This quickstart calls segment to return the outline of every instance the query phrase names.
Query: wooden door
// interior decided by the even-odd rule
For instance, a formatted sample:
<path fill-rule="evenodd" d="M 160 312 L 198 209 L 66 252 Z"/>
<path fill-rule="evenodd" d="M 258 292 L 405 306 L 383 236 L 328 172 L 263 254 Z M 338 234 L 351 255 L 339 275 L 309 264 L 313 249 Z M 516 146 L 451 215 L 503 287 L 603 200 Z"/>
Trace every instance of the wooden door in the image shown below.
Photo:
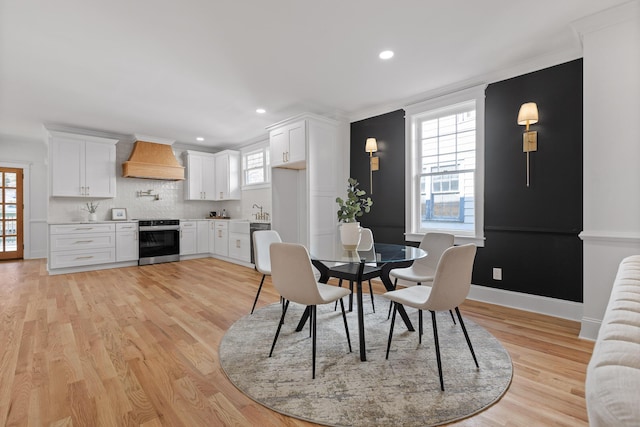
<path fill-rule="evenodd" d="M 0 260 L 15 259 L 23 259 L 23 170 L 18 168 L 4 168 L 0 167 Z"/>

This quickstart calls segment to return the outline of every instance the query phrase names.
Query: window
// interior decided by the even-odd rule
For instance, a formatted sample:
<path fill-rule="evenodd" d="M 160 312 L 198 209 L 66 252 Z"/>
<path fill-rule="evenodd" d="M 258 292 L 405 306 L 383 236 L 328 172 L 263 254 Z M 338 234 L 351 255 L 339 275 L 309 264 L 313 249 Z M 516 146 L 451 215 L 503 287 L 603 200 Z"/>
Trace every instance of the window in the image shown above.
<path fill-rule="evenodd" d="M 407 120 L 406 144 L 407 152 L 407 197 L 410 207 L 407 211 L 407 240 L 419 241 L 427 231 L 440 231 L 455 234 L 458 242 L 465 240 L 482 245 L 483 177 L 484 87 L 469 90 L 427 101 L 405 108 Z"/>
<path fill-rule="evenodd" d="M 270 182 L 269 160 L 269 148 L 268 144 L 261 144 L 252 146 L 243 151 L 242 158 L 243 182 L 243 186 L 253 186 L 267 184 Z"/>

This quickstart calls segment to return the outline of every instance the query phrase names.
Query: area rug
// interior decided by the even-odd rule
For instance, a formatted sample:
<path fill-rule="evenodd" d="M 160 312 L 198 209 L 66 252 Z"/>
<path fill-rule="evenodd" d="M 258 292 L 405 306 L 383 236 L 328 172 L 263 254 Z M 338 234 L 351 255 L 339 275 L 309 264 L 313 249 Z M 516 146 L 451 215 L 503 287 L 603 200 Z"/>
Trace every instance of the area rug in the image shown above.
<path fill-rule="evenodd" d="M 318 307 L 316 377 L 312 380 L 311 343 L 308 326 L 301 332 L 294 331 L 305 307 L 291 303 L 272 357 L 268 356 L 281 312 L 280 304 L 270 305 L 242 318 L 232 325 L 223 338 L 219 350 L 221 365 L 230 381 L 241 391 L 255 401 L 277 412 L 311 422 L 332 426 L 424 426 L 444 424 L 476 414 L 499 400 L 509 387 L 512 376 L 511 358 L 498 340 L 482 327 L 467 319 L 465 323 L 480 366 L 476 368 L 459 325 L 454 325 L 448 312 L 438 313 L 438 332 L 441 349 L 445 391 L 440 390 L 430 314 L 424 315 L 424 332 L 422 344 L 418 344 L 417 311 L 408 311 L 417 332 L 408 332 L 398 315 L 389 360 L 384 359 L 390 324 L 385 307 L 372 314 L 370 306 L 365 305 L 365 333 L 367 348 L 367 362 L 359 359 L 357 317 L 356 311 L 347 314 L 353 352 L 349 352 L 340 311 L 333 311 L 333 304 Z"/>

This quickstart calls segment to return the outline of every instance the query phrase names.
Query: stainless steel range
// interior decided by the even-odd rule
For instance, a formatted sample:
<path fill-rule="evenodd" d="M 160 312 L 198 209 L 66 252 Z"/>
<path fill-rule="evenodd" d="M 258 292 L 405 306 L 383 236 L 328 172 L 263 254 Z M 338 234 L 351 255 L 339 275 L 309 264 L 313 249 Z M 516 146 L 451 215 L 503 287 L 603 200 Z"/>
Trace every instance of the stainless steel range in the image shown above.
<path fill-rule="evenodd" d="M 180 260 L 180 221 L 176 219 L 154 219 L 152 220 L 139 220 L 138 224 L 139 228 L 139 265 L 145 265 L 159 263 L 178 261 Z"/>

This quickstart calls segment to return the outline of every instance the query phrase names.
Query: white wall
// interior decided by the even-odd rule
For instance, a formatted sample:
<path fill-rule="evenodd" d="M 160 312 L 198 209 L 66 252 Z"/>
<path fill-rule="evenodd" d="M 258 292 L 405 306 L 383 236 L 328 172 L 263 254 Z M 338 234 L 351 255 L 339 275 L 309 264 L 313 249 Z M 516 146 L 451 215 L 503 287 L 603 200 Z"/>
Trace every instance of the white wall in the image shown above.
<path fill-rule="evenodd" d="M 640 7 L 637 0 L 576 22 L 575 27 L 582 40 L 584 53 L 584 184 L 583 189 L 584 229 L 580 236 L 584 242 L 584 269 L 582 337 L 595 339 L 607 304 L 618 265 L 625 256 L 640 253 L 640 143 L 636 124 L 640 113 Z"/>
<path fill-rule="evenodd" d="M 28 140 L 19 137 L 0 135 L 0 165 L 21 164 L 25 170 L 25 176 L 28 180 L 23 189 L 25 207 L 24 216 L 25 220 L 24 227 L 25 247 L 24 258 L 41 258 L 46 257 L 47 245 L 47 149 L 43 141 L 35 140 Z"/>

